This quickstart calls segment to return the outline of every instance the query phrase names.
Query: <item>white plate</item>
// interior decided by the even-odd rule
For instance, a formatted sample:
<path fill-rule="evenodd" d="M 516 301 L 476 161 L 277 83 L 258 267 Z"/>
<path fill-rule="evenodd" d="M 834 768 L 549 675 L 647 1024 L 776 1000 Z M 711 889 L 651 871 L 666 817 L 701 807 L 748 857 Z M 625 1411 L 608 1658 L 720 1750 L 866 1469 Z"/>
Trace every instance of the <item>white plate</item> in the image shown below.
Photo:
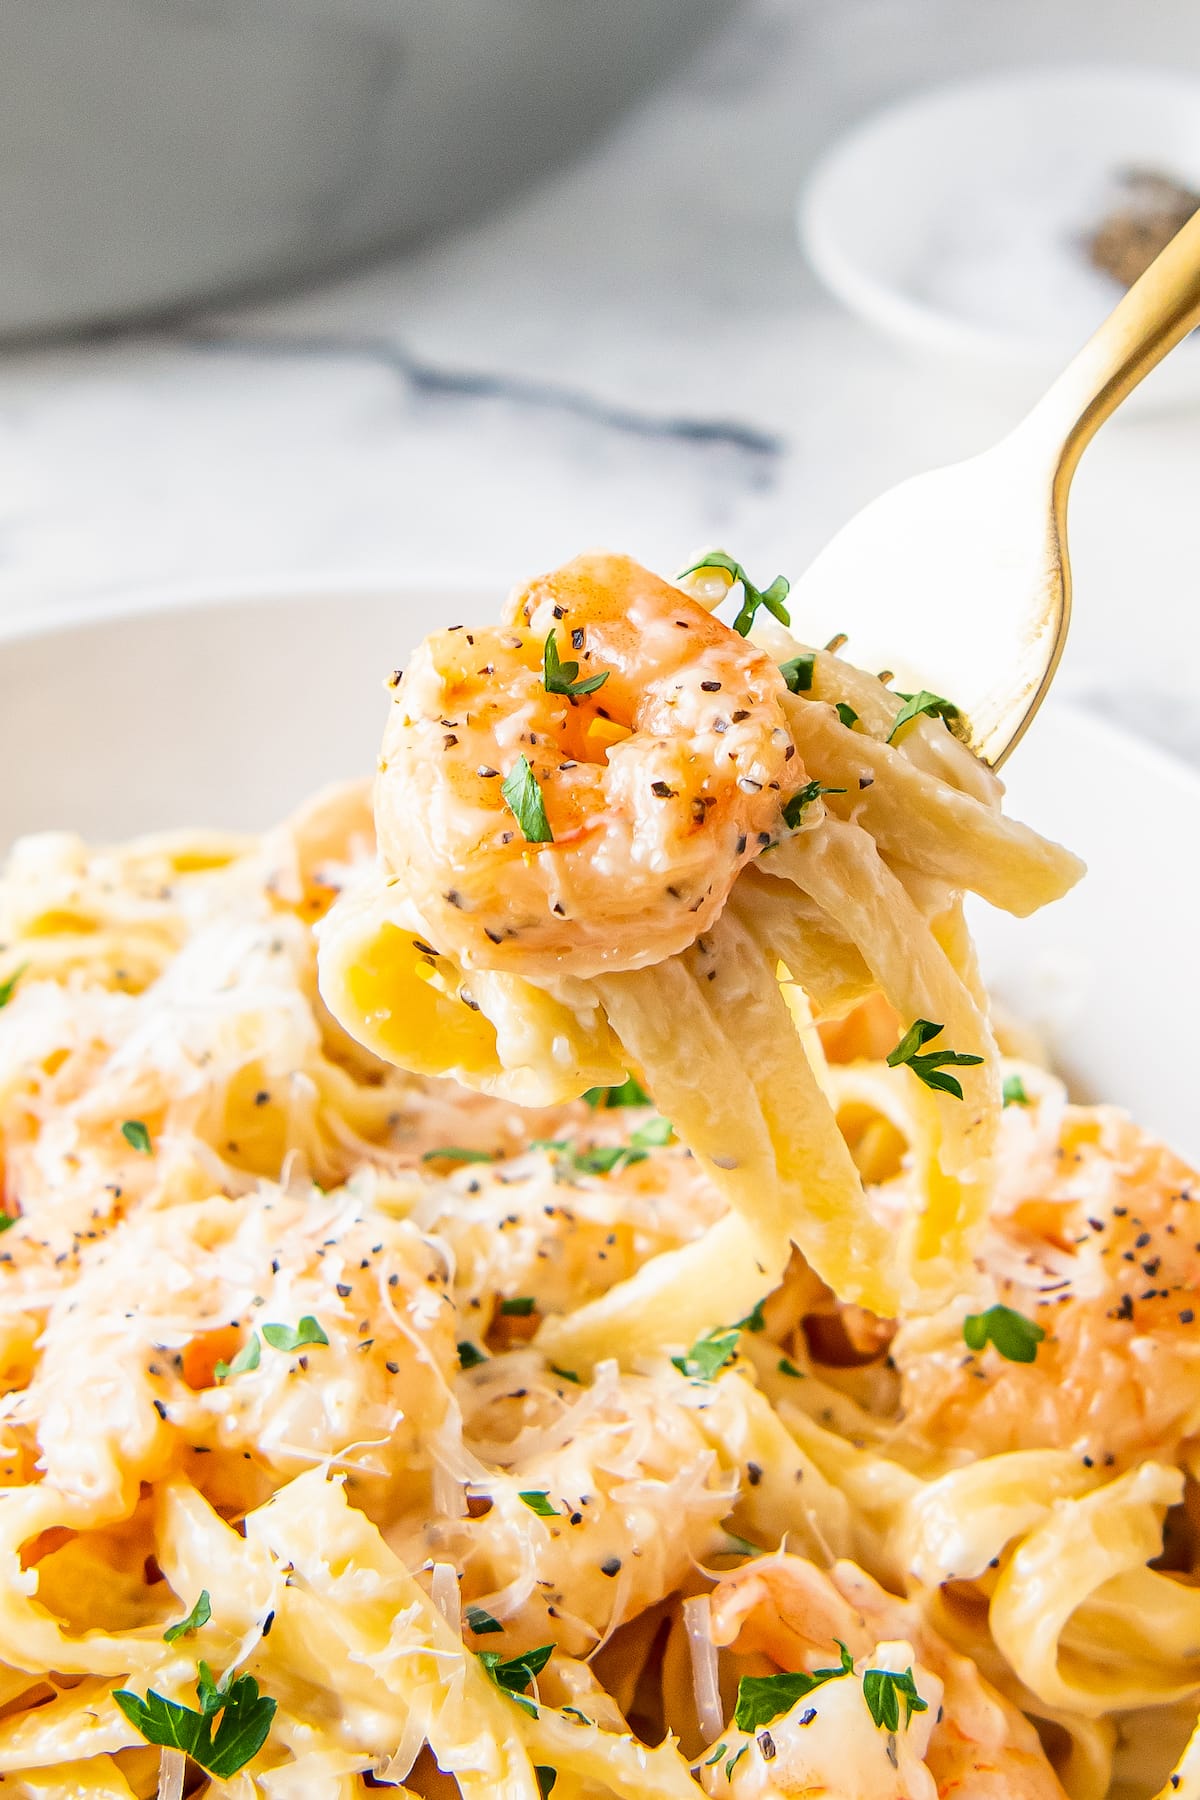
<path fill-rule="evenodd" d="M 0 753 L 11 778 L 0 796 L 0 843 L 29 830 L 59 827 L 106 839 L 179 824 L 262 827 L 324 782 L 371 769 L 387 705 L 383 683 L 416 640 L 435 623 L 482 622 L 496 614 L 497 592 L 426 588 L 244 596 L 25 631 L 0 639 Z M 1049 706 L 1007 769 L 1012 812 L 1074 847 L 1089 860 L 1091 875 L 1063 904 L 1022 923 L 975 908 L 985 971 L 999 996 L 1050 1031 L 1062 1065 L 1081 1097 L 1117 1100 L 1187 1153 L 1200 1160 L 1200 1109 L 1196 1104 L 1195 1021 L 1200 1015 L 1195 896 L 1200 889 L 1200 778 L 1151 747 L 1066 706 Z"/>
<path fill-rule="evenodd" d="M 1130 167 L 1157 169 L 1200 189 L 1200 78 L 1181 71 L 1068 67 L 1017 71 L 949 85 L 902 101 L 866 120 L 833 146 L 814 170 L 801 197 L 800 222 L 805 249 L 822 279 L 851 308 L 897 339 L 965 361 L 1028 372 L 1049 380 L 1120 298 L 1120 287 L 1088 264 L 1079 240 L 1105 216 L 1115 177 Z M 1148 382 L 1141 403 L 1161 405 L 1200 398 L 1200 343 L 1189 341 Z"/>

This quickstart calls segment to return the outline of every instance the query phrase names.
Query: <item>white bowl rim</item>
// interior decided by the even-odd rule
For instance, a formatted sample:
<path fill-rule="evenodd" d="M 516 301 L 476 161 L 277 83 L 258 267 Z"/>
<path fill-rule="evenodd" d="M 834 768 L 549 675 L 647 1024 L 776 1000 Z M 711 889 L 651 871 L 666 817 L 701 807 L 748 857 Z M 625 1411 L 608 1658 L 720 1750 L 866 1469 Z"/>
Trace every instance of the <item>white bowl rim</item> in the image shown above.
<path fill-rule="evenodd" d="M 374 599 L 420 593 L 445 596 L 468 595 L 476 599 L 493 590 L 500 601 L 513 585 L 512 579 L 492 579 L 476 570 L 397 574 L 361 567 L 339 574 L 336 569 L 318 574 L 286 570 L 244 577 L 206 578 L 134 588 L 115 597 L 107 594 L 98 599 L 77 598 L 25 606 L 0 616 L 0 646 L 125 621 L 183 613 L 234 608 L 242 604 L 268 605 L 304 601 Z"/>
<path fill-rule="evenodd" d="M 481 602 L 493 593 L 501 599 L 513 585 L 509 579 L 492 579 L 472 571 L 411 572 L 401 576 L 381 570 L 326 571 L 318 575 L 285 570 L 266 575 L 172 584 L 133 589 L 116 600 L 107 597 L 103 602 L 76 600 L 43 609 L 28 608 L 0 619 L 0 655 L 5 646 L 144 619 L 167 622 L 173 615 L 231 611 L 246 605 L 283 607 L 295 601 L 357 603 L 421 595 Z M 1141 760 L 1149 773 L 1162 772 L 1194 789 L 1200 804 L 1200 769 L 1146 736 L 1108 719 L 1066 692 L 1048 701 L 1056 714 L 1068 714 L 1081 730 L 1103 739 L 1110 751 Z"/>

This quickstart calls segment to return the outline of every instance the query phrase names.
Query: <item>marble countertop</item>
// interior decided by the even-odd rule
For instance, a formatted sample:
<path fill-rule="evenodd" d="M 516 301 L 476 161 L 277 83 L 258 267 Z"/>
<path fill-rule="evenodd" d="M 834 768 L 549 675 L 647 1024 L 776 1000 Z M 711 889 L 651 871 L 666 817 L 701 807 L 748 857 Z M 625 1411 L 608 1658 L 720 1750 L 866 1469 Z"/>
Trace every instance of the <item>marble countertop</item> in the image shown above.
<path fill-rule="evenodd" d="M 600 144 L 483 222 L 397 260 L 282 300 L 198 313 L 161 329 L 9 354 L 0 361 L 0 620 L 111 607 L 124 599 L 275 582 L 425 576 L 509 581 L 591 544 L 610 544 L 669 571 L 693 549 L 721 541 L 755 569 L 796 571 L 861 502 L 903 475 L 988 445 L 1034 395 L 912 358 L 849 317 L 817 287 L 796 246 L 794 194 L 814 156 L 838 130 L 893 94 L 954 74 L 1039 61 L 1134 59 L 1200 68 L 1200 24 L 1190 0 L 987 0 L 750 0 L 736 20 Z M 1200 545 L 1193 527 L 1200 488 L 1200 411 L 1118 421 L 1088 454 L 1078 480 L 1071 524 L 1078 608 L 1062 681 L 1200 762 Z"/>

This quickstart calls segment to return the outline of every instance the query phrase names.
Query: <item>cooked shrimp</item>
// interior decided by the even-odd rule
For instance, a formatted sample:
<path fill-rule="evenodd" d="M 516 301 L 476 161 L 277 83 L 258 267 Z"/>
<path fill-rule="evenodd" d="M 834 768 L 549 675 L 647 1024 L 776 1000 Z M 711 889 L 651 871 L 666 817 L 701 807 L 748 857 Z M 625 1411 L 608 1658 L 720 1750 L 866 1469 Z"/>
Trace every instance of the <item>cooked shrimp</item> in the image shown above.
<path fill-rule="evenodd" d="M 783 1671 L 838 1667 L 841 1644 L 854 1662 L 853 1672 L 824 1682 L 763 1729 L 723 1733 L 724 1751 L 714 1762 L 702 1757 L 702 1778 L 709 1792 L 739 1800 L 786 1800 L 830 1794 L 844 1800 L 986 1800 L 1063 1800 L 1063 1791 L 1033 1728 L 1015 1707 L 988 1686 L 975 1667 L 924 1624 L 917 1608 L 889 1594 L 852 1563 L 840 1562 L 826 1574 L 798 1557 L 783 1555 L 757 1561 L 721 1581 L 710 1599 L 713 1641 L 748 1656 L 767 1657 Z M 876 1724 L 866 1700 L 862 1676 L 870 1669 L 910 1675 L 919 1704 L 910 1713 L 900 1692 L 897 1730 Z"/>
<path fill-rule="evenodd" d="M 402 881 L 438 945 L 481 967 L 581 975 L 643 966 L 682 950 L 714 922 L 741 867 L 778 835 L 782 804 L 806 779 L 781 709 L 784 682 L 771 661 L 681 592 L 626 558 L 599 554 L 579 558 L 514 595 L 501 628 L 440 631 L 425 640 L 396 688 L 377 787 L 376 818 L 384 861 Z M 579 665 L 568 688 L 599 681 L 589 692 L 547 692 L 543 663 L 550 634 L 563 661 Z M 525 767 L 529 810 L 522 824 L 504 795 L 505 784 Z"/>
<path fill-rule="evenodd" d="M 902 1374 L 906 1429 L 935 1443 L 987 1454 L 1040 1447 L 1072 1449 L 1103 1467 L 1125 1466 L 1148 1454 L 1161 1461 L 1179 1456 L 1181 1443 L 1200 1430 L 1200 1180 L 1183 1162 L 1113 1109 L 1067 1107 L 1061 1118 L 1052 1093 L 1040 1100 L 1032 1118 L 1014 1106 L 1005 1115 L 1010 1144 L 1006 1210 L 996 1216 L 981 1259 L 994 1282 L 994 1299 L 1031 1319 L 1046 1332 L 1032 1363 L 1010 1363 L 991 1348 L 971 1354 L 962 1341 L 961 1306 L 947 1314 L 903 1326 L 890 1348 Z M 1017 1137 L 1029 1140 L 1023 1157 Z"/>

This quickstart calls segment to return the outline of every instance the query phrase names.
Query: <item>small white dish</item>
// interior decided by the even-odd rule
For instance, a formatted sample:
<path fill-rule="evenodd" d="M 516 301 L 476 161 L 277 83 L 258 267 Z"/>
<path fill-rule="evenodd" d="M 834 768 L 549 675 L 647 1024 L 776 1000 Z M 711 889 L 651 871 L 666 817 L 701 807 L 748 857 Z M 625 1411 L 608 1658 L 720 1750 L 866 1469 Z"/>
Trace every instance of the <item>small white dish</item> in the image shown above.
<path fill-rule="evenodd" d="M 14 777 L 0 789 L 0 852 L 18 833 L 64 827 L 102 841 L 180 825 L 262 828 L 324 783 L 372 770 L 388 704 L 383 682 L 425 632 L 440 624 L 481 622 L 496 615 L 499 590 L 421 585 L 367 588 L 290 588 L 148 610 L 142 605 L 95 620 L 68 619 L 0 632 L 0 759 Z M 1200 1160 L 1200 1118 L 1195 1099 L 1195 1019 L 1200 1013 L 1200 960 L 1195 953 L 1195 895 L 1200 887 L 1200 777 L 1155 749 L 1066 705 L 1048 705 L 1006 769 L 1012 813 L 1068 843 L 1089 861 L 1090 874 L 1067 900 L 1023 922 L 973 907 L 985 975 L 1001 1000 L 1043 1029 L 1079 1097 L 1119 1102 L 1186 1153 Z"/>
<path fill-rule="evenodd" d="M 821 278 L 850 308 L 896 339 L 968 363 L 1051 379 L 1120 298 L 1121 286 L 1089 263 L 1083 241 L 1105 217 L 1121 174 L 1131 169 L 1154 169 L 1200 191 L 1200 78 L 1185 73 L 1134 68 L 1064 67 L 1010 72 L 939 88 L 897 103 L 855 127 L 823 156 L 800 196 L 800 231 L 807 254 Z M 1200 346 L 1194 338 L 1182 344 L 1133 399 L 1153 407 L 1200 400 Z"/>

